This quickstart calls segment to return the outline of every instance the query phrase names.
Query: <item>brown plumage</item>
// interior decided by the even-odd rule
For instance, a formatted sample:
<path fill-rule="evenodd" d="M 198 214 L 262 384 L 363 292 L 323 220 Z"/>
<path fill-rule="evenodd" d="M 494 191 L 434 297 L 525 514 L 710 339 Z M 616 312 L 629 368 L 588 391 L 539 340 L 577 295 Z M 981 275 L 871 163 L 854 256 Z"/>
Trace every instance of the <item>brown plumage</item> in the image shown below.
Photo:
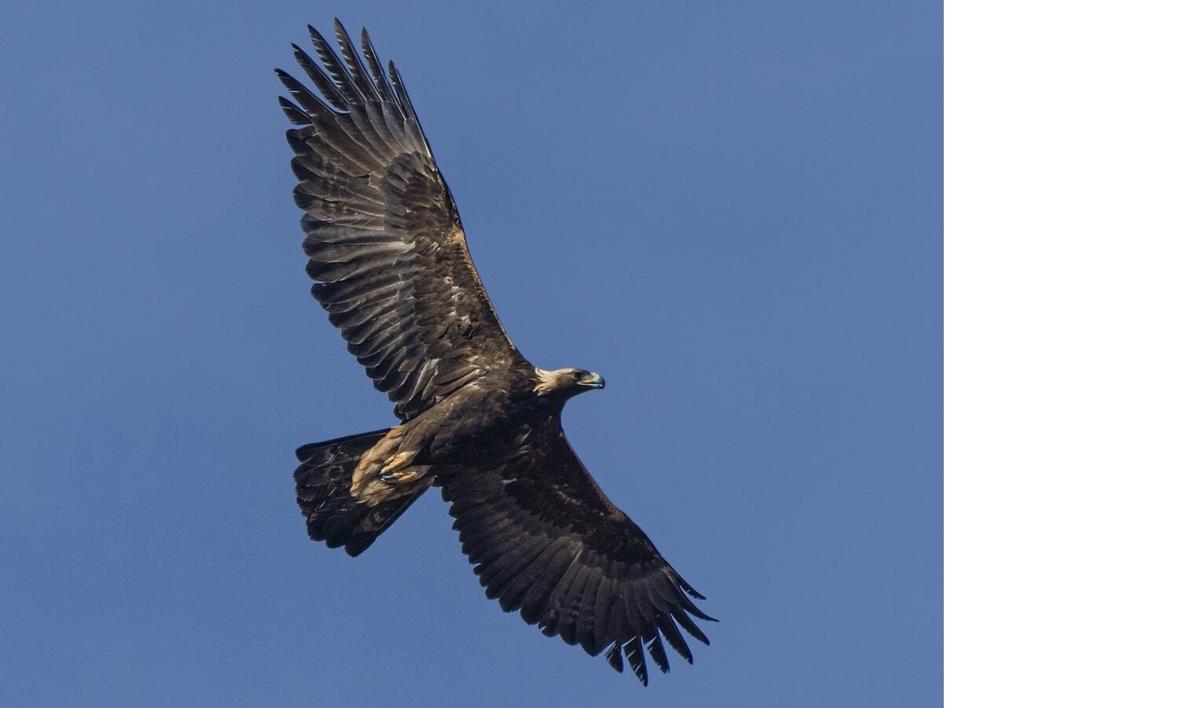
<path fill-rule="evenodd" d="M 440 486 L 466 553 L 488 595 L 532 625 L 594 655 L 604 651 L 611 666 L 620 672 L 625 658 L 644 685 L 647 681 L 644 649 L 664 672 L 669 668 L 664 641 L 691 663 L 692 655 L 679 628 L 703 642 L 709 641 L 691 617 L 711 620 L 691 600 L 701 597 L 665 560 L 642 531 L 603 494 L 567 442 L 560 422 L 563 406 L 570 397 L 604 385 L 600 376 L 577 368 L 546 372 L 531 365 L 516 349 L 501 326 L 471 260 L 456 205 L 438 169 L 400 77 L 391 63 L 386 74 L 364 30 L 361 58 L 340 23 L 335 21 L 336 50 L 312 27 L 308 28 L 320 63 L 295 46 L 296 59 L 320 95 L 280 69 L 277 74 L 293 98 L 279 101 L 295 128 L 287 132 L 298 184 L 293 193 L 300 207 L 314 295 L 376 385 L 394 401 L 398 427 L 301 447 L 295 477 L 298 499 L 311 537 L 358 556 L 430 486 Z"/>

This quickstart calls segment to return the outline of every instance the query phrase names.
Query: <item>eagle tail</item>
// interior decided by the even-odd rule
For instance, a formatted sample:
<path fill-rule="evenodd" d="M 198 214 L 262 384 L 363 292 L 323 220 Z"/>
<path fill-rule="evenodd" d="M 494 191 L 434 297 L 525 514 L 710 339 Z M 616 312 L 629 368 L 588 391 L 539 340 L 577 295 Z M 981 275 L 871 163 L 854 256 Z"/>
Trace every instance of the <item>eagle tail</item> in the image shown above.
<path fill-rule="evenodd" d="M 308 533 L 313 540 L 324 541 L 329 548 L 343 547 L 351 557 L 361 554 L 428 488 L 428 484 L 419 485 L 407 492 L 374 504 L 365 503 L 351 495 L 351 482 L 360 458 L 388 433 L 388 429 L 375 431 L 307 445 L 297 449 L 296 454 L 301 463 L 294 473 L 298 503 L 306 520 Z"/>

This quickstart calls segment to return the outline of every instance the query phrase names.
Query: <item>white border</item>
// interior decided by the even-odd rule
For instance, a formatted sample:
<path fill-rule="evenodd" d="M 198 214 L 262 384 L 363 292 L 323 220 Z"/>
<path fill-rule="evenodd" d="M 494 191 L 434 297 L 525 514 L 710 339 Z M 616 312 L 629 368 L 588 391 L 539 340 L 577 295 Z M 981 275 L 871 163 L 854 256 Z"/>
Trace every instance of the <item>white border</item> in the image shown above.
<path fill-rule="evenodd" d="M 946 6 L 946 703 L 951 706 L 1200 706 L 1200 73 L 1200 4 L 1192 2 L 950 2 Z"/>

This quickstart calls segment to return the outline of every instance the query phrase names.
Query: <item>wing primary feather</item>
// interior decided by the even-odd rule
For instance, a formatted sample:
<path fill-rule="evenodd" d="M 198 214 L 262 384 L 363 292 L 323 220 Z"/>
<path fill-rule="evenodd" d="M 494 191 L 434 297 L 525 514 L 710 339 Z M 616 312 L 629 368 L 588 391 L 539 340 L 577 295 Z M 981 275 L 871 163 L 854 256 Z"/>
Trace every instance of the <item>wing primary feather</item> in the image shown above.
<path fill-rule="evenodd" d="M 387 80 L 386 74 L 380 62 L 372 41 L 366 28 L 363 27 L 360 38 L 364 56 L 376 85 L 376 89 L 384 100 L 398 106 L 400 101 Z"/>
<path fill-rule="evenodd" d="M 378 161 L 369 154 L 369 149 L 342 129 L 333 110 L 301 83 L 285 71 L 276 68 L 277 76 L 303 109 L 309 114 L 311 123 L 320 122 L 327 130 L 334 131 L 341 140 L 332 141 L 326 140 L 309 144 L 308 139 L 311 135 L 294 129 L 287 132 L 289 143 L 295 152 L 300 153 L 310 148 L 319 154 L 322 148 L 341 157 L 360 168 L 363 173 L 370 173 L 372 163 Z M 364 154 L 354 154 L 360 151 Z"/>
<path fill-rule="evenodd" d="M 357 86 L 350 77 L 337 52 L 335 52 L 324 37 L 311 23 L 308 27 L 310 38 L 319 58 L 325 66 L 333 80 L 346 98 L 350 101 L 356 103 L 364 99 Z"/>
<path fill-rule="evenodd" d="M 684 638 L 670 616 L 659 613 L 656 617 L 656 622 L 663 635 L 674 650 L 682 656 L 689 664 L 693 663 L 693 659 L 692 654 Z"/>
<path fill-rule="evenodd" d="M 643 636 L 643 641 L 651 657 L 655 663 L 663 673 L 670 673 L 669 661 L 658 632 L 652 629 L 647 636 Z"/>
<path fill-rule="evenodd" d="M 648 672 L 646 671 L 645 660 L 640 639 L 635 637 L 624 644 L 623 649 L 625 657 L 629 664 L 631 669 L 644 686 L 648 686 Z"/>
<path fill-rule="evenodd" d="M 326 115 L 332 116 L 332 109 L 306 87 L 287 72 L 281 69 L 276 69 L 275 72 L 277 76 L 307 114 L 311 117 Z"/>
<path fill-rule="evenodd" d="M 400 102 L 388 81 L 385 72 L 378 59 L 377 54 L 365 27 L 361 34 L 361 44 L 375 88 L 377 95 L 381 97 L 382 104 L 381 111 L 385 126 L 394 139 L 401 142 L 405 142 L 404 118 L 400 110 Z"/>
<path fill-rule="evenodd" d="M 675 620 L 690 634 L 704 644 L 708 645 L 709 641 L 706 636 L 692 620 L 686 612 L 679 608 L 673 608 L 671 613 Z"/>
<path fill-rule="evenodd" d="M 672 575 L 682 589 L 693 598 L 701 600 L 706 600 L 707 598 L 696 590 L 680 576 L 678 574 L 673 572 Z"/>
<path fill-rule="evenodd" d="M 342 92 L 316 64 L 308 54 L 298 45 L 293 42 L 292 46 L 295 59 L 313 83 L 329 103 L 341 110 L 349 110 L 349 105 L 347 99 Z"/>
<path fill-rule="evenodd" d="M 388 69 L 391 80 L 401 101 L 402 107 L 406 114 L 406 118 L 412 120 L 421 138 L 426 155 L 432 157 L 432 152 L 427 140 L 419 119 L 411 103 L 405 86 L 395 66 L 394 62 L 389 61 Z"/>
<path fill-rule="evenodd" d="M 372 107 L 374 90 L 368 85 L 365 93 L 363 84 L 356 75 L 357 67 L 356 62 L 351 64 L 352 69 L 348 70 L 338 55 L 315 27 L 308 25 L 310 37 L 316 51 L 348 105 L 347 114 L 364 141 L 364 149 L 374 153 L 375 162 L 386 165 L 389 161 L 390 149 L 386 140 L 378 134 L 378 129 L 372 117 Z M 335 33 L 341 24 L 335 21 Z M 351 47 L 350 55 L 357 59 Z"/>
<path fill-rule="evenodd" d="M 717 619 L 706 614 L 702 611 L 684 594 L 680 593 L 678 597 L 680 604 L 689 612 L 699 618 L 707 621 L 718 622 Z"/>
<path fill-rule="evenodd" d="M 311 120 L 305 112 L 285 97 L 280 96 L 278 99 L 280 105 L 289 121 L 295 125 L 311 125 Z"/>
<path fill-rule="evenodd" d="M 623 663 L 619 643 L 614 642 L 609 647 L 605 654 L 605 658 L 612 668 L 619 673 L 623 672 Z"/>
<path fill-rule="evenodd" d="M 366 70 L 361 61 L 353 44 L 350 40 L 344 26 L 340 20 L 335 17 L 334 22 L 334 30 L 337 41 L 350 75 L 363 98 L 373 98 L 382 100 L 373 84 L 368 79 Z"/>

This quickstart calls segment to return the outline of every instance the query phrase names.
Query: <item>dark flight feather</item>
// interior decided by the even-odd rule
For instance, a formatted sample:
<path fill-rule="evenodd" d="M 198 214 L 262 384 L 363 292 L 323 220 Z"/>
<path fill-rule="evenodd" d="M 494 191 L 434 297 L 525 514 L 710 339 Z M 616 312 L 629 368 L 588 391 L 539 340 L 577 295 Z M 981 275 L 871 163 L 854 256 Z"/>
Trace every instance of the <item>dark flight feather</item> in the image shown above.
<path fill-rule="evenodd" d="M 645 660 L 640 640 L 636 638 L 629 641 L 623 645 L 624 653 L 631 669 L 644 686 L 648 684 L 648 674 L 646 669 Z"/>

